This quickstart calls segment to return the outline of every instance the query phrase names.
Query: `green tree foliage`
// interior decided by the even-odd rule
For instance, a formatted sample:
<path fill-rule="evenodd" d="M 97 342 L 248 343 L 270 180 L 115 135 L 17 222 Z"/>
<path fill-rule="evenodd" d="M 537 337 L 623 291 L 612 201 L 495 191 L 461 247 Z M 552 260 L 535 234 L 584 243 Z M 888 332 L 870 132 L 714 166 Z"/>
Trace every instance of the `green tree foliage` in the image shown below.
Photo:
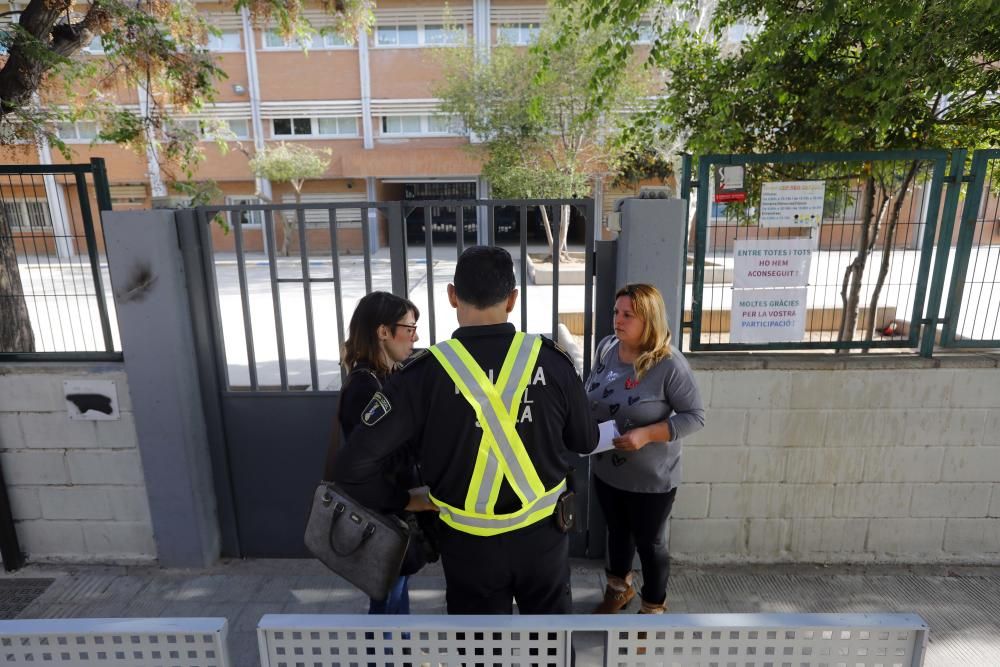
<path fill-rule="evenodd" d="M 155 146 L 163 167 L 182 193 L 192 187 L 174 174 L 190 179 L 201 156 L 197 134 L 169 121 L 171 115 L 195 111 L 214 99 L 216 88 L 225 75 L 205 46 L 209 35 L 219 32 L 207 24 L 192 0 L 83 0 L 29 0 L 22 10 L 8 12 L 15 20 L 0 30 L 0 45 L 7 56 L 0 64 L 0 146 L 34 141 L 43 136 L 68 156 L 68 150 L 55 132 L 56 121 L 96 121 L 102 129 L 97 140 L 110 141 L 144 152 L 151 143 Z M 0 215 L 0 303 L 6 304 L 0 334 L 0 351 L 34 352 L 34 339 L 17 267 L 13 237 L 9 222 Z M 305 46 L 318 30 L 304 17 L 304 0 L 232 0 L 229 5 L 235 12 L 246 8 L 256 24 L 269 27 Z M 373 0 L 323 0 L 323 6 L 334 18 L 330 29 L 353 41 L 359 29 L 371 27 Z M 127 100 L 139 91 L 145 96 L 142 113 L 121 105 L 121 95 Z M 100 41 L 100 54 L 86 50 L 96 39 Z"/>
<path fill-rule="evenodd" d="M 279 145 L 265 149 L 253 156 L 249 163 L 250 168 L 256 176 L 267 179 L 275 183 L 289 182 L 294 189 L 296 205 L 301 204 L 301 191 L 306 180 L 320 178 L 324 175 L 330 163 L 331 150 L 318 151 L 301 144 L 288 144 L 282 141 Z M 283 216 L 283 236 L 281 252 L 282 256 L 288 256 L 291 239 L 294 233 L 296 211 L 284 211 Z"/>
<path fill-rule="evenodd" d="M 646 64 L 663 72 L 664 84 L 653 109 L 635 116 L 626 132 L 634 143 L 659 136 L 695 154 L 821 151 L 870 151 L 929 148 L 973 148 L 996 145 L 1000 138 L 1000 5 L 994 0 L 902 0 L 890 3 L 865 0 L 720 0 L 711 21 L 661 20 Z M 861 183 L 861 228 L 855 258 L 845 272 L 841 294 L 845 313 L 840 339 L 852 339 L 863 277 L 877 240 L 882 239 L 881 259 L 869 308 L 873 311 L 887 272 L 901 204 L 924 166 L 913 161 L 890 169 L 876 162 L 866 163 L 853 178 Z M 591 97 L 599 101 L 614 89 L 614 77 L 629 64 L 633 47 L 628 37 L 648 12 L 696 17 L 706 4 L 695 2 L 658 3 L 651 0 L 587 0 L 572 3 L 585 25 L 626 36 L 609 42 L 588 84 Z M 726 41 L 727 31 L 734 26 L 749 26 L 748 37 L 736 46 Z M 789 174 L 752 174 L 764 180 Z M 866 338 L 871 339 L 874 318 L 870 316 Z M 564 30 L 562 41 L 572 39 Z"/>
<path fill-rule="evenodd" d="M 542 27 L 535 47 L 495 46 L 487 58 L 473 49 L 451 49 L 443 52 L 444 78 L 436 93 L 442 100 L 442 110 L 461 119 L 484 158 L 483 175 L 490 181 L 494 196 L 501 198 L 575 198 L 589 195 L 594 175 L 606 173 L 613 161 L 624 110 L 641 105 L 643 85 L 651 85 L 634 69 L 626 68 L 615 76 L 616 94 L 603 100 L 600 108 L 592 107 L 586 83 L 596 75 L 597 53 L 605 39 L 603 33 L 578 27 L 572 39 L 564 40 L 562 50 L 552 50 L 558 21 L 571 21 L 571 15 L 556 11 L 555 20 Z M 558 247 L 565 258 L 570 212 L 567 205 L 560 212 Z M 540 208 L 550 247 L 554 245 L 547 207 Z"/>

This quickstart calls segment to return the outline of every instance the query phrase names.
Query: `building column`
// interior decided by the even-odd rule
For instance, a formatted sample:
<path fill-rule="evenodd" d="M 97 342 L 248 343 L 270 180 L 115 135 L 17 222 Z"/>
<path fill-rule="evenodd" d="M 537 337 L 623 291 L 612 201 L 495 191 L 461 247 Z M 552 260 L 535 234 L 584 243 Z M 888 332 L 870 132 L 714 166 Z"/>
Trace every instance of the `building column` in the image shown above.
<path fill-rule="evenodd" d="M 362 122 L 363 145 L 366 150 L 374 149 L 373 136 L 373 126 L 371 108 L 371 85 L 368 36 L 363 28 L 359 28 L 357 37 L 359 54 L 359 65 L 361 100 Z"/>
<path fill-rule="evenodd" d="M 55 238 L 57 255 L 60 259 L 73 257 L 76 253 L 71 240 L 73 235 L 70 227 L 68 211 L 64 189 L 58 185 L 53 174 L 44 174 L 43 179 L 49 216 Z M 39 135 L 37 144 L 39 163 L 43 165 L 52 165 L 50 144 L 46 136 Z"/>
<path fill-rule="evenodd" d="M 256 37 L 250 18 L 249 10 L 245 6 L 240 10 L 247 67 L 247 79 L 248 94 L 250 99 L 251 119 L 255 152 L 259 153 L 265 149 L 264 130 L 261 108 L 260 88 L 256 50 Z M 268 203 L 272 203 L 273 192 L 269 179 L 255 176 L 255 192 Z M 268 251 L 268 246 L 271 241 L 267 236 L 265 225 L 261 225 L 262 248 L 266 255 Z"/>
<path fill-rule="evenodd" d="M 364 224 L 368 224 L 370 242 L 367 251 L 374 254 L 379 248 L 378 223 L 378 210 L 369 208 L 367 212 L 367 220 Z M 377 202 L 376 181 L 375 177 L 369 176 L 365 178 L 366 188 L 366 196 L 368 202 Z"/>

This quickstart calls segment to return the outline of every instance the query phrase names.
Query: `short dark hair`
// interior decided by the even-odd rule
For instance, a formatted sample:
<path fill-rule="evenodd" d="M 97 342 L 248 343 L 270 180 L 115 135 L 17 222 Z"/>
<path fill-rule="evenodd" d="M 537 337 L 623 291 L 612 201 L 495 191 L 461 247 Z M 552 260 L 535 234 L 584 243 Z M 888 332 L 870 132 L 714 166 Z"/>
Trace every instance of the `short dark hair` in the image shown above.
<path fill-rule="evenodd" d="M 515 287 L 515 281 L 512 257 L 508 251 L 500 247 L 472 246 L 465 250 L 459 258 L 455 269 L 454 284 L 457 297 L 462 301 L 480 309 L 491 307 L 508 298 Z"/>

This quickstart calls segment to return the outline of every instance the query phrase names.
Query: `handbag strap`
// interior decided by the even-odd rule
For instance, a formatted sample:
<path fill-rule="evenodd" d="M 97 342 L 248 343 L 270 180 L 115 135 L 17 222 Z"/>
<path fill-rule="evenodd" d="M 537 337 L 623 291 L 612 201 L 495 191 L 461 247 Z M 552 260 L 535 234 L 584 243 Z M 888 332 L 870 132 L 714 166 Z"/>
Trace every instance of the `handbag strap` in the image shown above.
<path fill-rule="evenodd" d="M 336 412 L 334 416 L 331 440 L 324 465 L 323 480 L 333 480 L 334 464 L 337 454 L 342 446 L 343 434 L 340 419 L 344 393 L 355 374 L 366 372 L 375 380 L 378 390 L 382 390 L 382 382 L 374 371 L 367 367 L 359 368 L 355 367 L 347 376 L 339 394 Z"/>
<path fill-rule="evenodd" d="M 338 521 L 345 513 L 346 507 L 343 503 L 337 502 L 334 507 L 334 511 L 330 526 L 329 543 L 332 550 L 337 554 L 343 557 L 351 556 L 368 539 L 376 532 L 376 526 L 371 522 L 367 522 L 365 528 L 360 531 L 360 535 L 355 544 L 346 550 L 342 550 L 337 547 L 334 538 L 334 531 Z"/>

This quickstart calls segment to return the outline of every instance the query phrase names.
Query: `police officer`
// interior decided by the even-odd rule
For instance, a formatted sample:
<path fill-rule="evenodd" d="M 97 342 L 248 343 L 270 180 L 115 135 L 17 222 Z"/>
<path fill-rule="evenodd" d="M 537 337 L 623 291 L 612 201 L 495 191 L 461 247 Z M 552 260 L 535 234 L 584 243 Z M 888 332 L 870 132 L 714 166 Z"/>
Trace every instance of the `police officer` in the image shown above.
<path fill-rule="evenodd" d="M 567 535 L 557 523 L 559 500 L 566 493 L 569 452 L 587 454 L 595 448 L 599 435 L 580 379 L 567 355 L 546 337 L 518 332 L 506 319 L 517 301 L 512 258 L 503 248 L 477 246 L 468 248 L 459 259 L 447 294 L 461 324 L 451 339 L 414 355 L 362 412 L 362 428 L 356 428 L 336 462 L 335 480 L 360 502 L 379 510 L 434 509 L 440 513 L 440 547 L 447 588 L 448 613 L 511 613 L 514 599 L 523 614 L 570 613 L 571 607 Z M 395 490 L 384 481 L 383 467 L 400 447 L 412 446 L 429 492 Z"/>

